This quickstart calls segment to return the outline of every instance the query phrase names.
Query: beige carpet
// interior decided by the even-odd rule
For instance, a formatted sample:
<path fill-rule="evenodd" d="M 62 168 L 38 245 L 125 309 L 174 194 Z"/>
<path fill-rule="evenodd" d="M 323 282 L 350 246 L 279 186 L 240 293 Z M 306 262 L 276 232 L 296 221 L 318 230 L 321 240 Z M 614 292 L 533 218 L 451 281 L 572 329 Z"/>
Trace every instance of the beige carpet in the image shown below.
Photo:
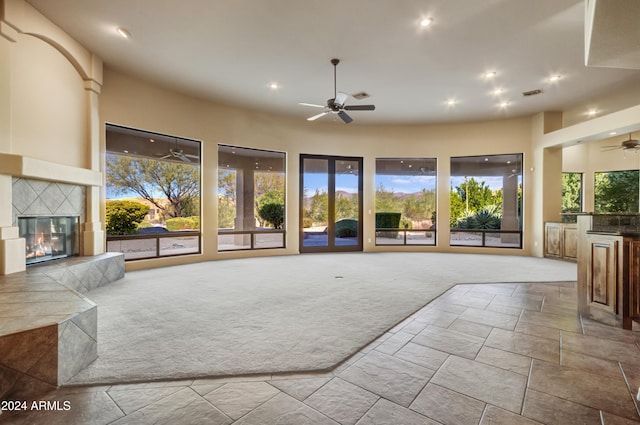
<path fill-rule="evenodd" d="M 91 292 L 86 295 L 98 304 L 98 359 L 72 379 L 68 384 L 115 383 L 242 374 L 320 370 L 331 368 L 457 283 L 563 281 L 576 280 L 576 265 L 567 262 L 527 257 L 432 253 L 340 253 L 229 260 L 127 273 L 123 280 Z"/>

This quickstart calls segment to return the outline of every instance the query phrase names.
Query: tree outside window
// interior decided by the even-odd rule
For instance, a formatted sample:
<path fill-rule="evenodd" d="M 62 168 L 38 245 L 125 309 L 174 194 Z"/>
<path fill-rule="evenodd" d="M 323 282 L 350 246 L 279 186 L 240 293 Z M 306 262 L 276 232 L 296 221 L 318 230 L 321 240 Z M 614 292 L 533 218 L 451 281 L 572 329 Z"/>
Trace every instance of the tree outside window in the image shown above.
<path fill-rule="evenodd" d="M 416 245 L 435 245 L 436 215 L 436 158 L 377 158 L 376 163 L 376 184 L 375 201 L 376 223 L 376 244 L 381 245 L 411 244 Z M 407 229 L 404 231 L 382 229 Z"/>
<path fill-rule="evenodd" d="M 105 166 L 106 188 L 106 212 L 107 251 L 125 252 L 125 260 L 187 254 L 200 252 L 200 204 L 200 142 L 172 136 L 107 124 L 106 129 L 106 149 Z M 169 237 L 172 232 L 170 244 L 168 238 L 160 241 L 162 235 Z"/>
<path fill-rule="evenodd" d="M 218 251 L 248 249 L 284 247 L 285 213 L 285 153 L 225 145 L 218 145 L 218 187 L 217 191 L 218 201 Z"/>
<path fill-rule="evenodd" d="M 615 212 L 639 212 L 639 194 L 640 186 L 639 182 L 640 174 L 640 170 L 625 170 L 623 171 L 596 172 L 595 177 L 594 200 L 594 209 L 596 213 Z"/>
<path fill-rule="evenodd" d="M 583 183 L 583 174 L 576 172 L 564 172 L 562 175 L 562 213 L 574 213 L 581 212 L 583 209 L 582 199 Z M 562 215 L 562 222 L 571 223 L 576 223 L 576 216 L 570 214 L 568 215 Z"/>
<path fill-rule="evenodd" d="M 514 247 L 521 248 L 522 214 L 522 174 L 523 154 L 501 154 L 496 155 L 457 157 L 451 157 L 450 224 L 451 245 L 457 245 L 503 247 Z"/>

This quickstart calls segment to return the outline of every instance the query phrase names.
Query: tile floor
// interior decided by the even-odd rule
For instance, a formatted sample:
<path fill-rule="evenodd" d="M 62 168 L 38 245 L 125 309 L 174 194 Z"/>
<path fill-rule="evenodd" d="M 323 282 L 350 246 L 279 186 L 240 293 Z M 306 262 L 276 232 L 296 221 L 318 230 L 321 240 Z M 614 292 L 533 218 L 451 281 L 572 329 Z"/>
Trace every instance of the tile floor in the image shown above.
<path fill-rule="evenodd" d="M 640 333 L 613 328 L 582 318 L 577 314 L 575 282 L 458 285 L 395 327 L 331 372 L 282 375 L 273 375 L 103 386 L 61 388 L 42 399 L 60 402 L 61 411 L 2 412 L 0 424 L 185 424 L 290 425 L 355 424 L 361 425 L 464 424 L 640 424 L 640 416 L 635 396 L 640 386 Z"/>

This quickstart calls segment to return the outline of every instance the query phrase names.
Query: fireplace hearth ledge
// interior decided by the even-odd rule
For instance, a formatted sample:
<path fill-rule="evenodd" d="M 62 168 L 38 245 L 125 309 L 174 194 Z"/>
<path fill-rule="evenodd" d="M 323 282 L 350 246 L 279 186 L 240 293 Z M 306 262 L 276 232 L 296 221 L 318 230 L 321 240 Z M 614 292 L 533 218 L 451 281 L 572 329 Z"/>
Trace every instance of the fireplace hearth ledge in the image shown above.
<path fill-rule="evenodd" d="M 26 271 L 0 277 L 0 400 L 34 398 L 63 384 L 97 358 L 97 305 L 83 294 L 93 289 L 124 277 L 124 255 L 120 253 L 108 253 L 90 257 L 74 257 L 39 265 L 30 266 Z"/>

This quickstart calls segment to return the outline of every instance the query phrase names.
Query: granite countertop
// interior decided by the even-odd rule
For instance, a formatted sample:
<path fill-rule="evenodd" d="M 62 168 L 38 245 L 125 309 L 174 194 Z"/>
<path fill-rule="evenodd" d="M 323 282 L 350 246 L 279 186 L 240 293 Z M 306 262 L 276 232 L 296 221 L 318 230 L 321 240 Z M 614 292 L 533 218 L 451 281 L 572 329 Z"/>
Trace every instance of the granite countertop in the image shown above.
<path fill-rule="evenodd" d="M 594 230 L 590 230 L 585 233 L 590 234 L 594 234 L 605 235 L 618 236 L 627 237 L 636 239 L 640 239 L 640 233 L 638 232 L 626 231 L 610 231 Z"/>

